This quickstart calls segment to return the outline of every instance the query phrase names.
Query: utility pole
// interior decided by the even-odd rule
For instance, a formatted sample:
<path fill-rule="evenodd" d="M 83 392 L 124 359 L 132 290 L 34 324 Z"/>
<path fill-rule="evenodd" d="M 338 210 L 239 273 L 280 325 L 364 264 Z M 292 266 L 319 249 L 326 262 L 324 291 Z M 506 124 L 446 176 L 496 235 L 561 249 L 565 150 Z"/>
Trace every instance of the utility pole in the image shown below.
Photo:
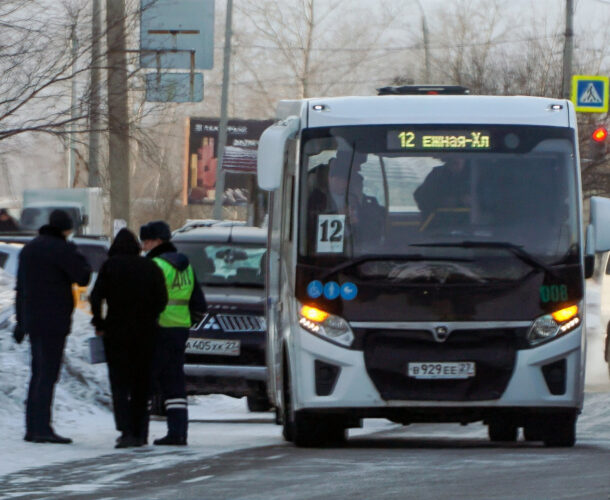
<path fill-rule="evenodd" d="M 225 173 L 222 167 L 222 163 L 226 144 L 227 130 L 227 124 L 228 120 L 227 115 L 228 95 L 230 72 L 230 61 L 232 26 L 232 16 L 233 0 L 227 0 L 227 6 L 225 32 L 225 40 L 223 58 L 223 73 L 221 103 L 221 112 L 219 128 L 218 157 L 216 176 L 215 198 L 213 214 L 213 218 L 222 220 L 222 204 L 224 195 Z"/>
<path fill-rule="evenodd" d="M 74 187 L 74 182 L 76 170 L 76 142 L 75 138 L 76 120 L 77 115 L 76 108 L 77 93 L 76 72 L 76 65 L 78 57 L 78 40 L 76 34 L 76 25 L 73 25 L 71 29 L 71 52 L 72 62 L 71 93 L 71 117 L 69 139 L 69 149 L 68 153 L 69 159 L 68 164 L 67 187 L 70 188 Z"/>
<path fill-rule="evenodd" d="M 421 12 L 422 32 L 423 36 L 424 52 L 425 65 L 424 82 L 422 82 L 426 84 L 430 84 L 430 62 L 429 39 L 429 35 L 425 12 L 421 3 L 420 0 L 415 0 Z"/>
<path fill-rule="evenodd" d="M 570 99 L 571 95 L 572 61 L 573 57 L 573 39 L 574 33 L 573 28 L 574 6 L 573 0 L 566 0 L 566 14 L 563 59 L 563 72 L 561 94 L 563 98 Z"/>
<path fill-rule="evenodd" d="M 128 97 L 126 61 L 126 45 L 124 25 L 125 13 L 124 0 L 106 0 L 107 35 L 108 57 L 108 113 L 109 147 L 110 209 L 113 225 L 122 220 L 129 224 L 130 209 L 129 146 Z"/>
<path fill-rule="evenodd" d="M 101 23 L 100 0 L 92 0 L 92 25 L 91 29 L 92 41 L 91 51 L 92 55 L 90 83 L 89 112 L 89 163 L 88 187 L 100 187 L 99 159 L 101 119 L 99 110 L 101 101 L 100 94 L 100 51 Z"/>

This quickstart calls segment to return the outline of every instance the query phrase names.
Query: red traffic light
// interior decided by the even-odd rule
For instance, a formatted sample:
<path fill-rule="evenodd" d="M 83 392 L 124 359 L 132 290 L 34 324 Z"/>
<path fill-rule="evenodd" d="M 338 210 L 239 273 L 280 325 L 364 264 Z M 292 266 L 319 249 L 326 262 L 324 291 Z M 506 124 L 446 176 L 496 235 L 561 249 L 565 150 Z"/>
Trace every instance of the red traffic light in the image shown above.
<path fill-rule="evenodd" d="M 608 137 L 608 133 L 607 129 L 603 127 L 599 127 L 593 132 L 592 137 L 593 140 L 600 143 L 605 141 Z"/>

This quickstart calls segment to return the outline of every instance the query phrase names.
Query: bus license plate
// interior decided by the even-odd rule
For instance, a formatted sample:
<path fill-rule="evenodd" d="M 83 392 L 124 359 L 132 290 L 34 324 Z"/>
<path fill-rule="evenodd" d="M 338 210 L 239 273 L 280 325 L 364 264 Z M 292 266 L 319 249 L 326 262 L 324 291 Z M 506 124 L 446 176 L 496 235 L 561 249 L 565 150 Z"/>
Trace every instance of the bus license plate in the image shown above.
<path fill-rule="evenodd" d="M 240 340 L 222 340 L 198 338 L 188 338 L 186 345 L 186 353 L 195 354 L 224 355 L 222 356 L 240 356 Z"/>
<path fill-rule="evenodd" d="M 418 379 L 464 379 L 474 377 L 476 372 L 474 362 L 408 362 L 408 376 Z"/>

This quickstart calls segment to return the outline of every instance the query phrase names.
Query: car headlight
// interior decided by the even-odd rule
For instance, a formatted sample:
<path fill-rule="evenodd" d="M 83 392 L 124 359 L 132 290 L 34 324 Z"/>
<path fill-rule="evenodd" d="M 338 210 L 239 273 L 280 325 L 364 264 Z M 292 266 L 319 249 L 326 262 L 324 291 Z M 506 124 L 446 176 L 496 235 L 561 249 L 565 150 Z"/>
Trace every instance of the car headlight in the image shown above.
<path fill-rule="evenodd" d="M 312 306 L 302 305 L 299 311 L 299 322 L 300 326 L 309 332 L 345 346 L 349 347 L 352 343 L 354 339 L 354 335 L 347 321 L 340 317 L 329 313 Z"/>
<path fill-rule="evenodd" d="M 533 346 L 562 335 L 572 330 L 580 324 L 579 310 L 578 306 L 574 305 L 540 317 L 535 320 L 529 330 L 527 336 L 529 343 Z"/>

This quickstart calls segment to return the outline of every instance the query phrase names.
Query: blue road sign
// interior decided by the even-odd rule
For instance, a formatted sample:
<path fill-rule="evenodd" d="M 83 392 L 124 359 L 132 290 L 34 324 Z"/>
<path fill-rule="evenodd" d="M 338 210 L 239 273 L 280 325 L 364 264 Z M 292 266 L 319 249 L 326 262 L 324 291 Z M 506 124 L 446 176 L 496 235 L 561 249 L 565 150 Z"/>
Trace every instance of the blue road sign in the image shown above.
<path fill-rule="evenodd" d="M 341 297 L 345 300 L 352 300 L 356 297 L 358 293 L 358 289 L 356 285 L 355 284 L 350 282 L 346 282 L 341 285 Z"/>
<path fill-rule="evenodd" d="M 214 31 L 214 0 L 141 0 L 140 39 L 140 62 L 142 67 L 159 69 L 211 69 L 213 65 Z"/>
<path fill-rule="evenodd" d="M 307 287 L 307 293 L 310 297 L 314 299 L 318 298 L 323 294 L 324 288 L 322 282 L 318 280 L 314 280 L 309 283 Z"/>
<path fill-rule="evenodd" d="M 607 112 L 609 99 L 609 78 L 604 76 L 574 75 L 572 79 L 572 99 L 576 112 Z"/>
<path fill-rule="evenodd" d="M 337 282 L 333 281 L 332 281 L 325 283 L 324 290 L 324 295 L 326 299 L 332 300 L 337 298 L 340 294 L 340 287 Z"/>
<path fill-rule="evenodd" d="M 148 73 L 146 76 L 146 101 L 151 102 L 199 102 L 203 100 L 203 75 L 199 73 L 160 73 Z"/>

